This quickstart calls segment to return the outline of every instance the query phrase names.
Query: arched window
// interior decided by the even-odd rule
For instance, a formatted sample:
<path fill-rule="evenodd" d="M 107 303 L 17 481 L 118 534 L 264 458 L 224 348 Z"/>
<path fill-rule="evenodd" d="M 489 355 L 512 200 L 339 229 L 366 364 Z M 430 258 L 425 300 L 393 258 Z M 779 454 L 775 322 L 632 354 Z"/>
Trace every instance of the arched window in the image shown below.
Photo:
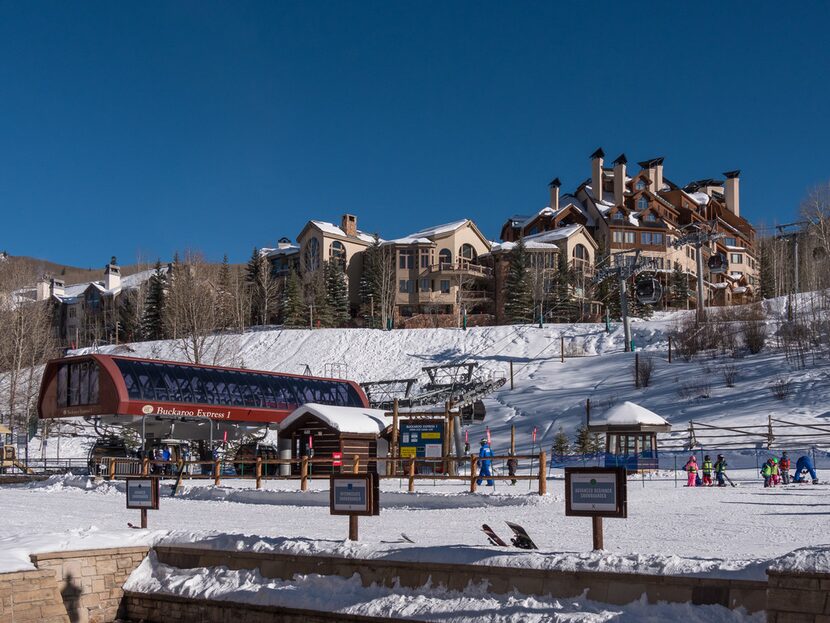
<path fill-rule="evenodd" d="M 578 244 L 574 247 L 573 254 L 574 258 L 582 260 L 588 260 L 589 258 L 587 249 L 583 244 Z"/>
<path fill-rule="evenodd" d="M 635 185 L 635 189 L 638 190 L 643 190 L 645 187 L 645 183 L 642 179 L 638 179 L 638 180 Z"/>
<path fill-rule="evenodd" d="M 311 238 L 308 242 L 304 254 L 305 271 L 311 272 L 317 269 L 320 263 L 320 256 L 319 241 L 315 238 Z"/>
<path fill-rule="evenodd" d="M 637 201 L 637 209 L 640 211 L 648 209 L 649 205 L 649 201 L 648 200 L 645 196 L 641 196 Z"/>
<path fill-rule="evenodd" d="M 339 266 L 344 269 L 346 268 L 347 258 L 345 245 L 338 241 L 333 241 L 330 246 L 329 259 L 331 263 Z"/>
<path fill-rule="evenodd" d="M 452 254 L 450 250 L 445 248 L 439 252 L 439 269 L 450 268 L 452 267 Z"/>
<path fill-rule="evenodd" d="M 459 261 L 468 264 L 477 258 L 477 254 L 473 246 L 469 244 L 465 243 L 460 247 L 459 252 Z"/>

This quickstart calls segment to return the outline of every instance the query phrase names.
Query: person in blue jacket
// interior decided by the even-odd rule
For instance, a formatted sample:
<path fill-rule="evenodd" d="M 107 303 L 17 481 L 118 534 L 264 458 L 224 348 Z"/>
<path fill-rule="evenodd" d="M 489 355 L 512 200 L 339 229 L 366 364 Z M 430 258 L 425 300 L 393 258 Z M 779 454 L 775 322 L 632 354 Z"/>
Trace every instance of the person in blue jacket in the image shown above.
<path fill-rule="evenodd" d="M 805 471 L 809 473 L 812 478 L 813 484 L 818 484 L 818 478 L 812 460 L 809 456 L 805 455 L 798 458 L 796 465 L 794 478 L 792 480 L 793 482 L 798 483 L 802 481 L 802 475 Z"/>
<path fill-rule="evenodd" d="M 493 454 L 487 439 L 483 438 L 481 441 L 481 447 L 479 455 L 480 470 L 479 477 L 476 484 L 481 486 L 483 477 L 488 477 L 487 486 L 494 486 L 494 481 L 490 478 L 492 477 L 491 466 L 491 458 Z"/>

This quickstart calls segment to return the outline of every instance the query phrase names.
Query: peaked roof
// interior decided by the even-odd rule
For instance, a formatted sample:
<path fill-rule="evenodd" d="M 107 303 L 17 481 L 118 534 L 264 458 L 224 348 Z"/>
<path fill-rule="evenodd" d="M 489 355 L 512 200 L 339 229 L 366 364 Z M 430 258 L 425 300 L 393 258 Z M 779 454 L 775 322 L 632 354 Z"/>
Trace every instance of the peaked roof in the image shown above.
<path fill-rule="evenodd" d="M 657 414 L 641 406 L 629 401 L 626 401 L 621 404 L 617 405 L 609 410 L 601 417 L 596 419 L 592 419 L 590 423 L 591 427 L 597 426 L 610 427 L 630 427 L 635 430 L 642 427 L 660 427 L 660 429 L 669 430 L 671 425 L 663 418 Z"/>
<path fill-rule="evenodd" d="M 384 410 L 356 407 L 346 407 L 313 403 L 306 403 L 295 410 L 279 424 L 280 430 L 284 430 L 304 415 L 309 413 L 315 416 L 329 426 L 342 433 L 365 434 L 379 435 L 387 426 Z"/>

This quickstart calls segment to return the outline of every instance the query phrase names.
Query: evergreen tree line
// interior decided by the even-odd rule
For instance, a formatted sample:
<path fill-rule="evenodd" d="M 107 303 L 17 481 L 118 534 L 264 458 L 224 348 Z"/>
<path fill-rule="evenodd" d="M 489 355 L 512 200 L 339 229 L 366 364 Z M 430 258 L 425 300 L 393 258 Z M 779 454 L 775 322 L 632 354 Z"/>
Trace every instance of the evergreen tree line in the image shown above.
<path fill-rule="evenodd" d="M 605 442 L 604 435 L 597 433 L 591 433 L 584 424 L 578 427 L 573 443 L 564 431 L 562 427 L 560 427 L 553 440 L 551 449 L 552 457 L 556 462 L 562 462 L 566 458 L 570 456 L 593 457 L 599 456 L 605 452 Z"/>

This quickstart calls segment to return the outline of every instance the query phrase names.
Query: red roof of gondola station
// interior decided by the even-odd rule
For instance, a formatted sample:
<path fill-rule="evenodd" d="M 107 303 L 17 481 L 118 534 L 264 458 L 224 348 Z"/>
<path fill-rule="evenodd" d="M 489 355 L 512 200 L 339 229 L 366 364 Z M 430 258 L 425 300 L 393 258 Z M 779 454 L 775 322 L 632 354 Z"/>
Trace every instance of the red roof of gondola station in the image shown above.
<path fill-rule="evenodd" d="M 45 368 L 38 403 L 38 414 L 41 419 L 66 417 L 111 415 L 130 417 L 152 416 L 270 423 L 279 422 L 301 405 L 311 403 L 367 408 L 369 404 L 366 395 L 357 383 L 347 380 L 149 359 L 132 358 L 115 355 L 90 354 L 49 361 Z"/>

